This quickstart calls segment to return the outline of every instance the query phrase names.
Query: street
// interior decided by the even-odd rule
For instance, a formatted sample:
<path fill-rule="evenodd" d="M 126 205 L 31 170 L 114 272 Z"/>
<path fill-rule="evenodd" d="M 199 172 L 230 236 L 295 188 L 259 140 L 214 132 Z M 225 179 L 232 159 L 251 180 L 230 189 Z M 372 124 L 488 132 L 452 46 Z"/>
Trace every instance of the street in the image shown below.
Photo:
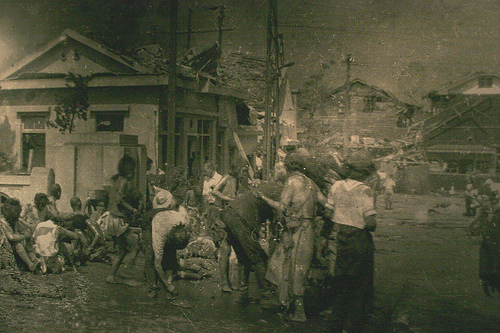
<path fill-rule="evenodd" d="M 384 210 L 382 197 L 378 204 L 379 225 L 374 237 L 377 250 L 375 261 L 375 313 L 369 332 L 500 332 L 500 297 L 488 298 L 483 294 L 478 277 L 479 238 L 470 238 L 466 229 L 472 218 L 463 216 L 463 197 L 432 194 L 420 196 L 395 194 L 394 210 Z M 243 302 L 240 291 L 222 295 L 218 288 L 218 275 L 202 281 L 178 280 L 179 296 L 175 301 L 167 300 L 162 290 L 156 299 L 147 298 L 147 286 L 142 275 L 142 258 L 130 277 L 127 268 L 121 268 L 123 284 L 105 284 L 105 277 L 111 266 L 103 263 L 90 263 L 74 272 L 67 272 L 61 275 L 35 276 L 63 290 L 62 296 L 32 297 L 0 293 L 0 332 L 96 332 L 321 332 L 324 327 L 323 318 L 310 306 L 308 323 L 291 323 L 282 321 L 276 313 L 276 304 Z"/>

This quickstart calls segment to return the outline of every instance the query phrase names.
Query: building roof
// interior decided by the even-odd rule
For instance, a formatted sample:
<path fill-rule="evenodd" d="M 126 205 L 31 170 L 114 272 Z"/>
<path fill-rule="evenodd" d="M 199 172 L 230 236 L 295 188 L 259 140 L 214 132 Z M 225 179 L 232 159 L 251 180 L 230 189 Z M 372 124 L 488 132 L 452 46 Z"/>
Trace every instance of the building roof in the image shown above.
<path fill-rule="evenodd" d="M 495 73 L 480 71 L 478 71 L 471 74 L 465 76 L 455 81 L 451 82 L 447 84 L 437 91 L 438 96 L 439 95 L 460 94 L 469 87 L 471 83 L 475 83 L 481 77 L 492 77 L 498 79 L 500 79 L 499 75 Z M 487 87 L 483 89 L 488 89 Z"/>
<path fill-rule="evenodd" d="M 425 137 L 432 136 L 434 132 L 440 130 L 453 120 L 458 119 L 466 119 L 468 115 L 478 111 L 479 107 L 489 100 L 493 96 L 485 96 L 465 95 L 463 96 L 458 96 L 452 105 L 449 106 L 438 114 L 425 119 L 423 123 L 423 134 Z"/>
<path fill-rule="evenodd" d="M 434 145 L 426 148 L 426 152 L 437 153 L 456 153 L 477 154 L 496 154 L 496 150 L 492 148 L 486 147 L 479 145 L 466 145 L 444 144 Z"/>
<path fill-rule="evenodd" d="M 146 61 L 140 57 L 135 57 L 111 48 L 71 30 L 67 29 L 58 37 L 49 42 L 38 51 L 17 62 L 0 74 L 1 90 L 21 89 L 60 88 L 66 86 L 65 78 L 69 71 L 83 75 L 89 75 L 93 78 L 89 83 L 89 87 L 110 86 L 139 86 L 168 85 L 168 73 L 164 70 L 168 65 L 164 57 L 162 67 L 155 61 Z M 184 80 L 178 80 L 178 85 L 201 92 L 232 96 L 241 99 L 246 99 L 248 95 L 242 90 L 224 85 L 209 75 L 205 75 L 196 68 L 192 68 L 181 63 L 177 67 L 178 76 Z M 64 58 L 63 53 L 70 49 L 78 51 L 80 60 Z M 161 56 L 161 51 L 147 46 L 139 49 L 148 51 L 154 60 Z M 201 51 L 213 54 L 211 47 L 208 51 Z"/>
<path fill-rule="evenodd" d="M 61 35 L 47 43 L 42 49 L 24 58 L 11 66 L 11 67 L 0 73 L 0 80 L 12 79 L 23 73 L 30 70 L 32 64 L 51 52 L 58 47 L 67 43 L 71 40 L 83 46 L 85 46 L 107 57 L 111 60 L 122 65 L 130 73 L 151 73 L 152 71 L 147 67 L 140 64 L 131 57 L 110 48 L 104 45 L 82 35 L 70 29 L 66 29 Z"/>
<path fill-rule="evenodd" d="M 393 94 L 374 85 L 369 84 L 362 80 L 358 78 L 355 78 L 349 82 L 349 86 L 354 86 L 352 85 L 358 84 L 366 86 L 376 91 L 390 99 L 397 100 L 397 99 Z M 333 95 L 339 92 L 345 91 L 347 86 L 347 84 L 345 84 L 339 87 L 338 87 L 331 91 L 331 95 Z"/>

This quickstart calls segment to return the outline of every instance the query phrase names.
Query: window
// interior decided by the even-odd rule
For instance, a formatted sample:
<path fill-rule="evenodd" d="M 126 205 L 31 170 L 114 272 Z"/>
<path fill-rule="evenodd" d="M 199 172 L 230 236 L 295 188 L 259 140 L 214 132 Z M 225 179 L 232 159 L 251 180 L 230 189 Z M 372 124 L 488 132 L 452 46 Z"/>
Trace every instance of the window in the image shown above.
<path fill-rule="evenodd" d="M 21 148 L 21 167 L 29 172 L 34 167 L 45 167 L 45 156 L 46 152 L 45 133 L 45 126 L 47 118 L 46 115 L 22 115 L 21 118 L 22 125 Z"/>
<path fill-rule="evenodd" d="M 485 76 L 483 77 L 479 77 L 478 82 L 478 84 L 479 88 L 488 88 L 492 87 L 493 83 L 493 77 L 489 76 Z"/>
<path fill-rule="evenodd" d="M 363 112 L 370 113 L 371 113 L 375 110 L 375 106 L 376 96 L 365 96 L 364 99 L 364 107 Z"/>
<path fill-rule="evenodd" d="M 107 114 L 103 114 L 95 113 L 96 127 L 96 132 L 124 132 L 124 121 L 125 115 L 122 113 Z"/>

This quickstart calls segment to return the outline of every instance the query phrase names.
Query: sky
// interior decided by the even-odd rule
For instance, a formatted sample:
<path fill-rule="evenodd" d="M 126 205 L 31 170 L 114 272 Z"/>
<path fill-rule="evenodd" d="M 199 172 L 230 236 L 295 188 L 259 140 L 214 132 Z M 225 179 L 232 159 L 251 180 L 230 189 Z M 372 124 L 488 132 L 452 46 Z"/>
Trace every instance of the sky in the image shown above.
<path fill-rule="evenodd" d="M 353 60 L 351 78 L 357 78 L 387 90 L 406 101 L 418 101 L 421 96 L 469 74 L 479 71 L 498 73 L 500 48 L 500 1 L 486 0 L 298 0 L 278 0 L 278 31 L 284 35 L 285 62 L 295 63 L 288 69 L 293 87 L 298 89 L 313 75 L 325 70 L 323 85 L 334 88 L 342 85 L 346 78 L 345 58 L 349 53 Z M 67 27 L 85 33 L 90 32 L 113 47 L 128 49 L 138 46 L 154 43 L 168 45 L 168 2 L 161 0 L 1 0 L 0 8 L 0 70 L 3 70 L 57 36 Z M 192 9 L 192 30 L 216 30 L 218 12 L 213 7 L 225 4 L 225 13 L 223 41 L 223 52 L 239 51 L 264 56 L 266 51 L 267 0 L 179 0 L 179 49 L 182 53 L 186 45 L 187 18 L 188 8 Z M 192 46 L 199 48 L 207 47 L 217 39 L 217 33 L 213 31 L 192 34 Z M 324 70 L 326 63 L 333 64 Z"/>

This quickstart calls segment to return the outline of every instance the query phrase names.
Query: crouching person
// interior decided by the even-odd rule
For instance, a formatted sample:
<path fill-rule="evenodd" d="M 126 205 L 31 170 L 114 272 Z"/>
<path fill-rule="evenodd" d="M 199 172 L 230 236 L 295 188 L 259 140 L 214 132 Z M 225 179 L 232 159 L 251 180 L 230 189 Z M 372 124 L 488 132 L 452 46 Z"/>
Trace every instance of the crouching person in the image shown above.
<path fill-rule="evenodd" d="M 33 233 L 33 238 L 35 242 L 34 248 L 36 253 L 39 257 L 41 262 L 41 269 L 43 273 L 51 272 L 54 273 L 63 273 L 66 261 L 75 270 L 72 245 L 69 243 L 62 240 L 65 239 L 71 239 L 81 241 L 81 237 L 78 233 L 72 232 L 63 227 L 58 225 L 51 220 L 47 220 L 38 224 Z"/>
<path fill-rule="evenodd" d="M 148 296 L 152 297 L 156 297 L 158 288 L 158 281 L 161 280 L 170 299 L 177 295 L 176 289 L 173 283 L 174 275 L 178 268 L 177 251 L 186 247 L 190 238 L 189 216 L 185 208 L 177 204 L 176 201 L 170 192 L 163 190 L 156 195 L 153 202 L 154 215 L 151 222 L 151 247 L 146 246 L 146 258 L 154 256 L 154 272 L 146 267 L 146 276 L 150 285 L 151 289 Z M 146 265 L 150 264 L 152 260 L 147 260 Z"/>

